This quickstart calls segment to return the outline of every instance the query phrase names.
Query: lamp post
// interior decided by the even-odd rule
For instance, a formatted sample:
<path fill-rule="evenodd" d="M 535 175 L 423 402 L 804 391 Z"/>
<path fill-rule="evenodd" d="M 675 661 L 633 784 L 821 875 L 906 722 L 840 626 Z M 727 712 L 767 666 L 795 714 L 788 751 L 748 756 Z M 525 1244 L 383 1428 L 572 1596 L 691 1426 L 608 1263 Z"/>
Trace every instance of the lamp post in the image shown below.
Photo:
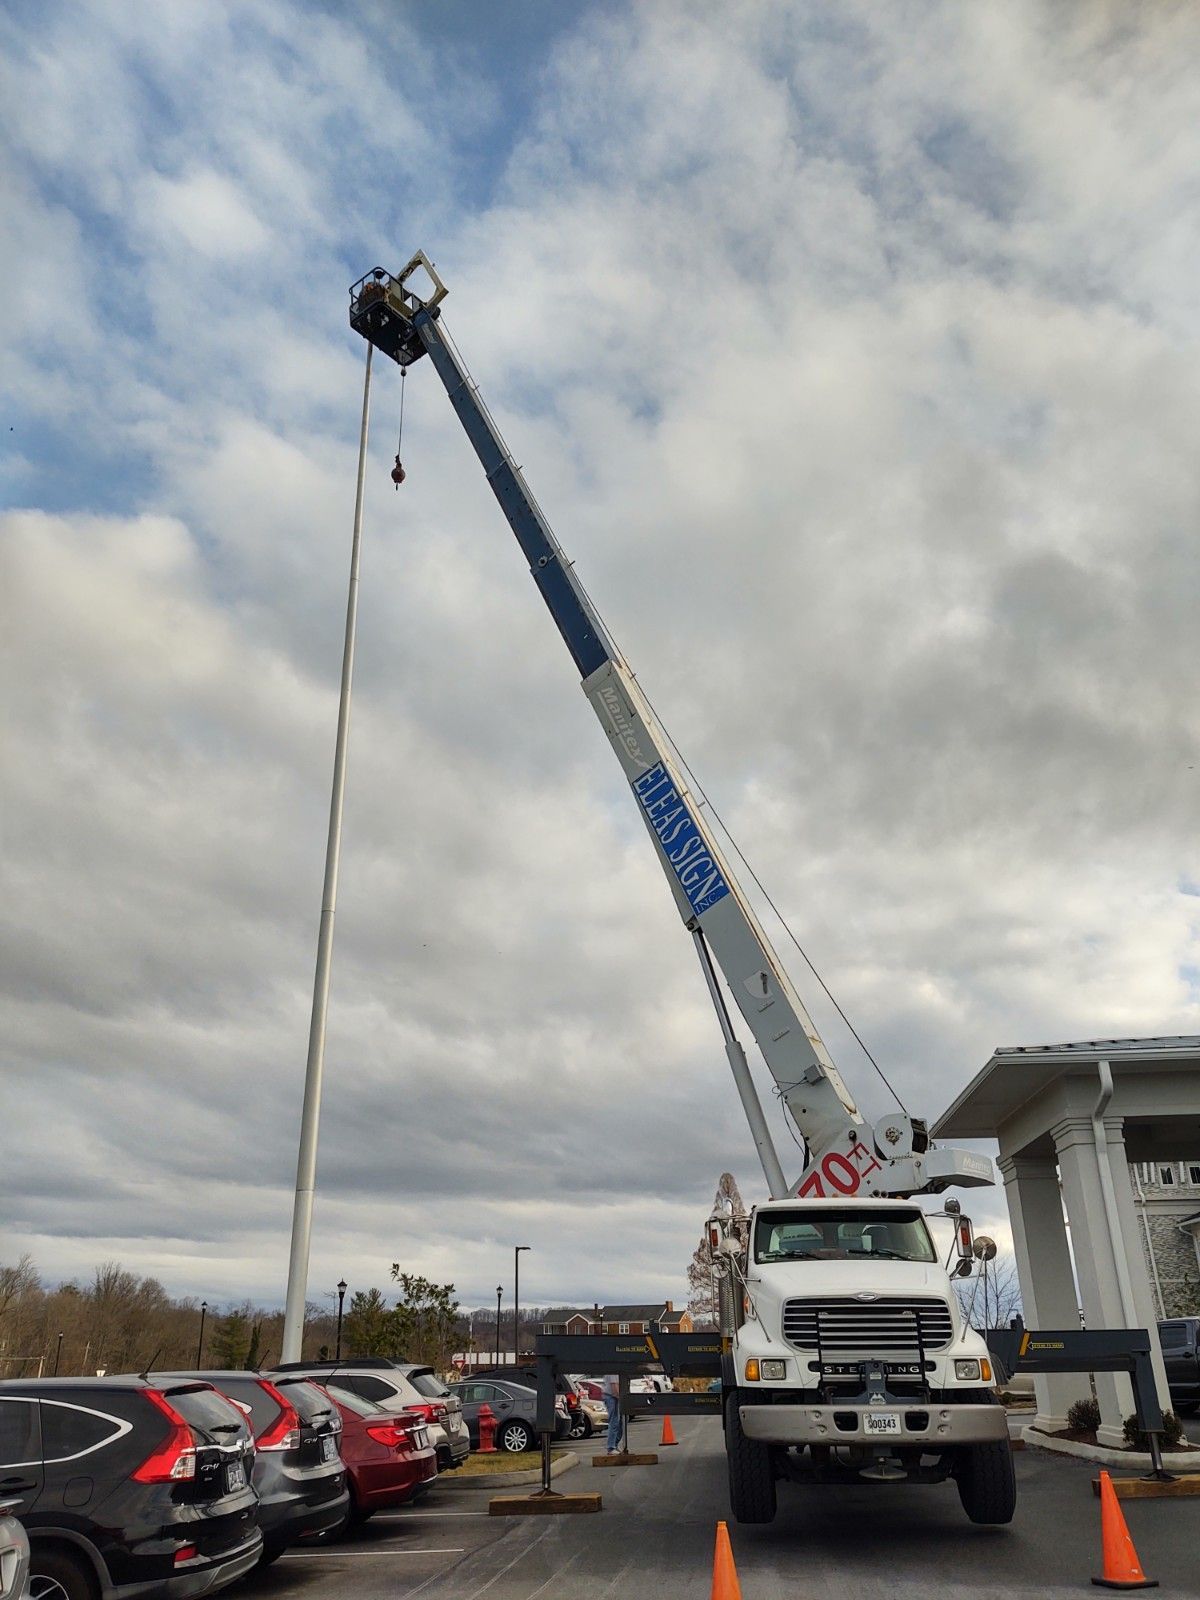
<path fill-rule="evenodd" d="M 348 1286 L 344 1279 L 340 1279 L 337 1284 L 338 1300 L 338 1308 L 335 1359 L 340 1361 L 341 1353 L 343 1314 L 344 1299 Z"/>
<path fill-rule="evenodd" d="M 57 1335 L 57 1341 L 53 1375 L 58 1376 L 61 1352 L 64 1334 L 60 1331 Z"/>
<path fill-rule="evenodd" d="M 368 344 L 364 383 L 348 597 L 328 834 L 301 1120 L 281 1359 L 295 1362 L 302 1354 L 326 1033 L 326 1027 L 341 843 L 342 821 L 357 618 L 362 525 L 373 345 Z"/>
<path fill-rule="evenodd" d="M 205 1319 L 207 1310 L 207 1301 L 202 1301 L 199 1334 L 196 1361 L 197 1370 L 201 1368 Z"/>
<path fill-rule="evenodd" d="M 497 1285 L 497 1294 L 496 1332 L 495 1355 L 496 1366 L 500 1365 L 500 1327 L 502 1296 L 502 1285 Z"/>
<path fill-rule="evenodd" d="M 514 1363 L 518 1363 L 520 1358 L 520 1329 L 519 1324 L 520 1310 L 519 1287 L 519 1255 L 524 1251 L 528 1251 L 532 1248 L 528 1246 L 515 1246 L 514 1251 Z"/>

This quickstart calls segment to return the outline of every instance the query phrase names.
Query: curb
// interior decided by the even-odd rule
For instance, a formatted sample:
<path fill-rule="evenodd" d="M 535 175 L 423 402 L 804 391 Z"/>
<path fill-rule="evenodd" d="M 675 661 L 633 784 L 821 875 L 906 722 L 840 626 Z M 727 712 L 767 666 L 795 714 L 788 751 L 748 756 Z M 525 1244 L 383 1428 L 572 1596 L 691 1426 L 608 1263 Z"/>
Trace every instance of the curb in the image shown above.
<path fill-rule="evenodd" d="M 1132 1470 L 1149 1470 L 1150 1459 L 1149 1453 L 1118 1450 L 1056 1438 L 1028 1425 L 1019 1436 L 1027 1446 L 1099 1463 L 1108 1466 L 1125 1467 Z M 1200 1452 L 1164 1451 L 1162 1458 L 1165 1469 L 1186 1472 L 1200 1465 Z"/>
<path fill-rule="evenodd" d="M 541 1484 L 541 1468 L 508 1473 L 480 1474 L 462 1478 L 455 1475 L 453 1481 L 448 1474 L 439 1476 L 438 1484 L 445 1478 L 445 1488 L 453 1492 L 470 1493 L 520 1485 Z M 552 1479 L 578 1465 L 579 1458 L 571 1452 L 563 1452 L 552 1461 L 551 1472 Z"/>

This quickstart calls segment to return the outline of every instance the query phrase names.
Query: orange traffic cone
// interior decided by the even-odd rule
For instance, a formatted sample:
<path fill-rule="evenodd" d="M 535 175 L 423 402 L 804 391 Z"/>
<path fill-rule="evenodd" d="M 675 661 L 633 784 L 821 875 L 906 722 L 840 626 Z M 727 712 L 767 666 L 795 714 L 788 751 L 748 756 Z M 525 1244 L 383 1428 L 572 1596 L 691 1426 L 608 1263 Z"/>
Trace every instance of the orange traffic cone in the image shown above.
<path fill-rule="evenodd" d="M 660 1447 L 677 1445 L 678 1441 L 674 1433 L 672 1422 L 669 1414 L 664 1414 L 660 1442 Z"/>
<path fill-rule="evenodd" d="M 740 1586 L 735 1567 L 726 1523 L 720 1520 L 717 1524 L 711 1600 L 742 1600 Z"/>
<path fill-rule="evenodd" d="M 1138 1558 L 1108 1472 L 1102 1469 L 1099 1475 L 1101 1504 L 1103 1576 L 1091 1578 L 1094 1585 L 1124 1590 L 1157 1587 L 1158 1581 L 1146 1578 Z"/>

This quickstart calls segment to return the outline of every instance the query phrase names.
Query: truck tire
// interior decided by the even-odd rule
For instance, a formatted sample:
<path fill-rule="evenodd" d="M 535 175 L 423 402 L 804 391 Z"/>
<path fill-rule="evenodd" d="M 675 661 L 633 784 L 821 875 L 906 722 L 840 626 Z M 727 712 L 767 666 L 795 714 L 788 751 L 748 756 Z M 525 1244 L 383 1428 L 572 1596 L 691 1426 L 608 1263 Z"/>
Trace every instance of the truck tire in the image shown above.
<path fill-rule="evenodd" d="M 1001 1440 L 962 1447 L 954 1473 L 962 1506 L 970 1520 L 975 1524 L 990 1525 L 1007 1524 L 1013 1519 L 1016 1501 L 1016 1486 L 1011 1447 L 1007 1441 Z"/>
<path fill-rule="evenodd" d="M 737 1522 L 745 1524 L 765 1524 L 773 1521 L 776 1513 L 776 1489 L 769 1446 L 747 1437 L 742 1428 L 739 1407 L 741 1403 L 762 1403 L 759 1395 L 750 1396 L 735 1388 L 728 1392 L 725 1407 L 725 1438 L 728 1468 L 731 1512 Z"/>

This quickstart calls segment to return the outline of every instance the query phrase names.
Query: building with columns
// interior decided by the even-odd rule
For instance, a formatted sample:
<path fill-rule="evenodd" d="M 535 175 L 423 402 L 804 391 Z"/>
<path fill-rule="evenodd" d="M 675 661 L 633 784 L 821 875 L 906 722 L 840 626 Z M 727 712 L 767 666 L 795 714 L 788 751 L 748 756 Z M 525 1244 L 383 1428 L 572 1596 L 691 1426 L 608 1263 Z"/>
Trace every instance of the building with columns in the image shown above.
<path fill-rule="evenodd" d="M 1128 1039 L 999 1049 L 931 1130 L 939 1139 L 995 1138 L 1008 1203 L 1026 1324 L 1034 1329 L 1089 1328 L 1145 1327 L 1151 1330 L 1159 1398 L 1168 1410 L 1169 1396 L 1157 1336 L 1158 1313 L 1136 1200 L 1134 1163 L 1187 1163 L 1200 1148 L 1200 1035 L 1177 1038 Z M 1068 1406 L 1091 1393 L 1087 1374 L 1036 1375 L 1037 1427 L 1049 1430 L 1065 1427 Z M 1121 1445 L 1123 1418 L 1133 1411 L 1132 1390 L 1125 1374 L 1093 1375 L 1101 1411 L 1100 1444 Z"/>
<path fill-rule="evenodd" d="M 1200 1315 L 1200 1146 L 1190 1160 L 1135 1162 L 1131 1170 L 1141 1240 L 1159 1319 Z"/>

